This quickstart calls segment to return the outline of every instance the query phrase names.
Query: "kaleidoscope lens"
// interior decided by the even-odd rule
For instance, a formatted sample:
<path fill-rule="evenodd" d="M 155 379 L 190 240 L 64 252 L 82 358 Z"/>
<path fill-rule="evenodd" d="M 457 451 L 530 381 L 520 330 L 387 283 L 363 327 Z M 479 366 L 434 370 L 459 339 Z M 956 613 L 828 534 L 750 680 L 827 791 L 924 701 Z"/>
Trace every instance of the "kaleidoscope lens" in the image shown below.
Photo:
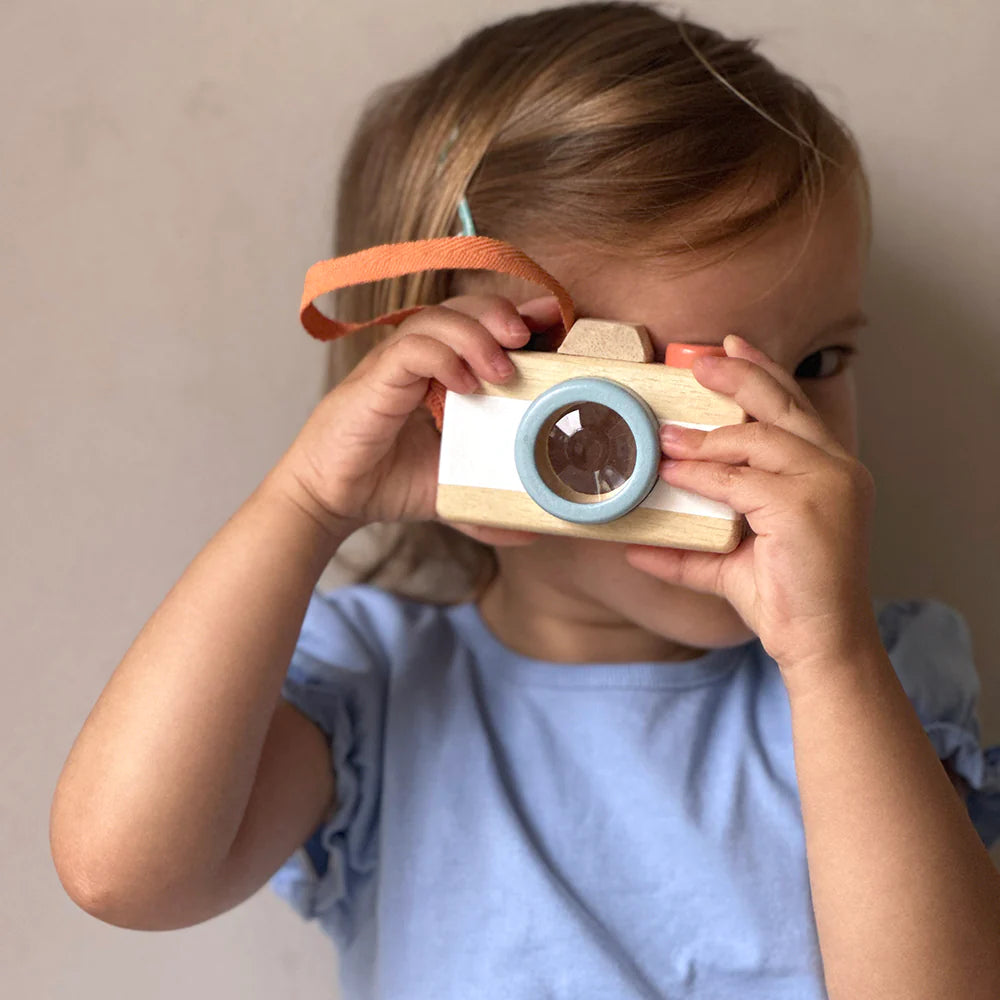
<path fill-rule="evenodd" d="M 599 403 L 573 403 L 557 413 L 548 422 L 548 432 L 544 439 L 546 465 L 540 470 L 544 479 L 548 480 L 547 470 L 552 474 L 549 484 L 555 491 L 600 499 L 612 493 L 626 483 L 634 472 L 636 455 L 635 439 L 626 421 L 612 409 Z"/>
<path fill-rule="evenodd" d="M 515 455 L 519 477 L 527 493 L 547 512 L 564 520 L 580 523 L 603 523 L 621 517 L 643 501 L 656 482 L 660 451 L 657 419 L 643 399 L 623 385 L 604 378 L 578 378 L 556 384 L 537 397 L 526 410 L 517 431 Z"/>

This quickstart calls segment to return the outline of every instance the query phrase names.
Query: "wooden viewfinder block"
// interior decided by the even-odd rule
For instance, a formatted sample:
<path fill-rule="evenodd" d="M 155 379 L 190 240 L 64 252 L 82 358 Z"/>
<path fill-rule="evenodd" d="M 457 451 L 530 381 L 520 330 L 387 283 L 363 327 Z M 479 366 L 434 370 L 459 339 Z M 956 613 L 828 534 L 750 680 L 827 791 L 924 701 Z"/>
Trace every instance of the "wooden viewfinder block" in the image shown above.
<path fill-rule="evenodd" d="M 589 318 L 583 318 L 576 321 L 558 349 L 556 353 L 635 362 L 652 362 L 654 354 L 648 332 L 644 326 Z"/>

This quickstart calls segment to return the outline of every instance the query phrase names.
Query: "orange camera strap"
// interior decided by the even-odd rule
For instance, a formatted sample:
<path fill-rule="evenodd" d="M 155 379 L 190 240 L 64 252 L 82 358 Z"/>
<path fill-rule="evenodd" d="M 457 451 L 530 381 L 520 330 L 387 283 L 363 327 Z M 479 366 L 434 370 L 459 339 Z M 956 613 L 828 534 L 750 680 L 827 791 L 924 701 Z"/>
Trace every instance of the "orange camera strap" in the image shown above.
<path fill-rule="evenodd" d="M 558 300 L 564 331 L 571 328 L 575 318 L 574 305 L 569 295 L 555 278 L 524 253 L 506 242 L 481 236 L 457 236 L 382 245 L 340 257 L 321 261 L 311 266 L 306 275 L 300 310 L 301 323 L 310 335 L 320 340 L 333 340 L 360 329 L 376 325 L 396 325 L 425 306 L 419 305 L 388 313 L 363 322 L 342 322 L 326 316 L 315 307 L 315 299 L 324 294 L 342 288 L 429 270 L 488 270 L 524 279 L 550 291 Z M 432 379 L 424 403 L 432 412 L 439 430 L 441 426 L 445 389 L 438 381 Z"/>

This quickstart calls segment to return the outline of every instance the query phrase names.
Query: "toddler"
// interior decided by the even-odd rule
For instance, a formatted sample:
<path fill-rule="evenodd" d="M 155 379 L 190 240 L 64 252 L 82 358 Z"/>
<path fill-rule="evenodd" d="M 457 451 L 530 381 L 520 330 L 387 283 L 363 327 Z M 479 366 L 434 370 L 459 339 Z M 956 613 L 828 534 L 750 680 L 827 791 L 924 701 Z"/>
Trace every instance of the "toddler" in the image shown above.
<path fill-rule="evenodd" d="M 936 601 L 873 603 L 867 572 L 872 480 L 858 460 L 852 359 L 862 338 L 861 294 L 870 219 L 865 173 L 851 133 L 807 89 L 741 42 L 638 3 L 592 3 L 518 16 L 475 33 L 429 70 L 382 90 L 364 110 L 340 183 L 336 251 L 471 232 L 507 240 L 528 253 L 568 289 L 581 315 L 644 324 L 661 363 L 668 341 L 723 345 L 725 356 L 695 361 L 696 380 L 742 405 L 750 424 L 663 434 L 662 479 L 743 513 L 751 530 L 733 553 L 721 555 L 437 522 L 434 515 L 439 433 L 421 403 L 432 377 L 457 394 L 512 377 L 506 353 L 558 324 L 558 304 L 522 280 L 475 271 L 436 271 L 342 291 L 337 316 L 357 321 L 424 302 L 396 328 L 356 333 L 336 347 L 362 358 L 328 391 L 275 468 L 183 573 L 118 666 L 70 752 L 52 805 L 52 850 L 62 882 L 79 905 L 112 924 L 147 929 L 189 926 L 235 906 L 268 881 L 304 915 L 318 919 L 337 943 L 345 998 L 794 1000 L 1000 996 L 1000 878 L 985 849 L 1000 835 L 1000 748 L 979 748 L 976 675 L 962 618 Z M 399 525 L 391 547 L 352 584 L 324 593 L 317 581 L 347 537 L 376 522 Z"/>

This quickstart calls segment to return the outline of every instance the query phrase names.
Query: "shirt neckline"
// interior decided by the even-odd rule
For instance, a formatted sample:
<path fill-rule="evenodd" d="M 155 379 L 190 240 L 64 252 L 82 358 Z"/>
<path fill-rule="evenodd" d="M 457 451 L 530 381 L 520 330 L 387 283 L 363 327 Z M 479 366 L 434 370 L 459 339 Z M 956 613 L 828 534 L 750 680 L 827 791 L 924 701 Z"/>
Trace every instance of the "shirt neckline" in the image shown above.
<path fill-rule="evenodd" d="M 758 640 L 751 640 L 741 645 L 710 650 L 695 659 L 680 661 L 650 661 L 579 663 L 556 662 L 528 657 L 509 648 L 487 626 L 475 602 L 471 601 L 450 606 L 450 616 L 478 660 L 489 668 L 489 675 L 520 683 L 563 688 L 687 688 L 702 686 L 722 679 L 748 658 Z"/>

